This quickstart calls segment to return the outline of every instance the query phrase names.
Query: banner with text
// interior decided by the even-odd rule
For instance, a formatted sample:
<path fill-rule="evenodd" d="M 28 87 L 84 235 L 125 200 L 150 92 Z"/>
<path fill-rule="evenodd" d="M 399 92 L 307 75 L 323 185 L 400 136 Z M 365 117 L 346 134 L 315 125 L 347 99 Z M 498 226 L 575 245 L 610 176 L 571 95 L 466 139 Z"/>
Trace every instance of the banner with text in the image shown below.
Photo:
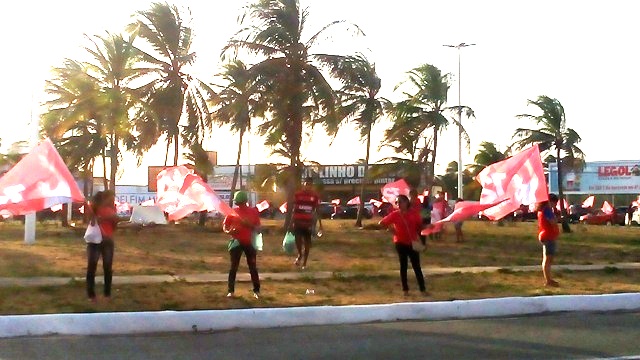
<path fill-rule="evenodd" d="M 619 161 L 586 162 L 584 169 L 577 169 L 563 170 L 563 189 L 566 194 L 635 194 L 640 193 L 640 160 L 623 160 Z M 549 163 L 549 178 L 550 192 L 554 193 L 558 193 L 558 178 L 557 165 L 554 163 Z"/>

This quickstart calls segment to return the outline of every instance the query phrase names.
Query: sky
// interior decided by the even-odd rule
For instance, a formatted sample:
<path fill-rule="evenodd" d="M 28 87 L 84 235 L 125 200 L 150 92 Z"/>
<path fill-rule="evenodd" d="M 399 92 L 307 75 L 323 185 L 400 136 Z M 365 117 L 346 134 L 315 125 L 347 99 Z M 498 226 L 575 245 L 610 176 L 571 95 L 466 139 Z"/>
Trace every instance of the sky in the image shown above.
<path fill-rule="evenodd" d="M 458 82 L 461 78 L 461 103 L 474 109 L 476 118 L 462 121 L 471 138 L 470 150 L 463 150 L 463 164 L 471 163 L 481 141 L 493 141 L 502 151 L 511 143 L 515 128 L 534 128 L 535 124 L 528 120 L 515 118 L 519 113 L 538 114 L 534 106 L 527 106 L 527 101 L 543 94 L 558 99 L 564 106 L 568 125 L 582 136 L 580 147 L 586 154 L 587 161 L 640 159 L 638 151 L 640 127 L 634 105 L 640 96 L 637 85 L 640 81 L 640 52 L 635 44 L 640 28 L 637 19 L 639 5 L 632 1 L 539 1 L 453 0 L 445 1 L 399 0 L 391 2 L 360 0 L 301 0 L 301 5 L 310 9 L 305 40 L 332 20 L 344 20 L 358 25 L 365 35 L 357 36 L 337 26 L 315 50 L 345 55 L 361 52 L 374 63 L 382 82 L 381 95 L 396 102 L 403 96 L 393 88 L 407 78 L 407 71 L 422 64 L 432 64 L 451 75 L 450 105 L 458 104 Z M 93 5 L 103 3 L 69 0 L 50 2 L 25 0 L 4 5 L 8 15 L 0 25 L 5 50 L 0 58 L 0 66 L 4 70 L 0 101 L 0 136 L 4 152 L 12 142 L 21 140 L 36 141 L 38 115 L 43 111 L 44 82 L 51 77 L 50 68 L 62 64 L 64 58 L 85 60 L 86 35 L 122 32 L 134 12 L 149 8 L 151 2 L 143 0 L 112 0 L 105 6 Z M 245 1 L 221 1 L 175 0 L 173 4 L 190 9 L 194 34 L 193 48 L 198 57 L 190 72 L 204 81 L 214 81 L 214 75 L 221 71 L 220 49 L 240 27 L 237 22 Z M 353 126 L 345 125 L 334 139 L 315 128 L 311 142 L 302 146 L 303 158 L 325 164 L 355 163 L 365 155 L 364 145 L 354 135 Z M 164 164 L 164 145 L 159 145 L 146 156 L 137 170 L 134 156 L 126 155 L 118 183 L 146 185 L 146 166 Z M 237 136 L 223 128 L 215 130 L 205 144 L 207 150 L 218 151 L 219 164 L 233 164 L 236 156 Z M 441 171 L 458 156 L 457 128 L 453 125 L 442 133 L 438 149 L 437 168 Z M 270 156 L 258 135 L 252 135 L 244 149 L 243 163 L 282 162 Z M 387 148 L 377 149 L 391 121 L 383 119 L 374 127 L 372 163 L 394 154 Z M 443 44 L 476 43 L 461 52 L 461 76 L 458 76 L 458 51 Z"/>

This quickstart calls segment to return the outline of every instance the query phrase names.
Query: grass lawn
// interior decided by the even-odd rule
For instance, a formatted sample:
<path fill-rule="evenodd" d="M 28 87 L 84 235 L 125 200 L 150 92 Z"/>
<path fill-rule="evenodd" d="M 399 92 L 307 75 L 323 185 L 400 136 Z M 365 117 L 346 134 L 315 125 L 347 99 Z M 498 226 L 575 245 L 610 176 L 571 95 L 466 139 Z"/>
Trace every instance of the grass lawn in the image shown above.
<path fill-rule="evenodd" d="M 329 279 L 317 279 L 309 278 L 298 281 L 262 281 L 262 298 L 256 301 L 252 296 L 250 283 L 243 282 L 236 284 L 236 298 L 226 299 L 226 284 L 218 283 L 195 284 L 180 282 L 134 285 L 114 285 L 112 300 L 108 303 L 100 301 L 96 304 L 89 303 L 85 295 L 83 282 L 72 283 L 68 285 L 33 288 L 0 288 L 0 315 L 15 314 L 173 310 L 231 309 L 236 308 L 366 304 L 486 298 L 510 296 L 533 296 L 557 294 L 587 294 L 633 292 L 640 292 L 640 273 L 636 271 L 618 270 L 612 268 L 602 271 L 580 272 L 558 272 L 556 278 L 561 284 L 561 288 L 544 288 L 540 273 L 503 273 L 457 274 L 431 276 L 427 278 L 429 296 L 423 296 L 417 291 L 414 277 L 410 274 L 409 278 L 411 290 L 410 296 L 406 297 L 402 295 L 398 276 L 359 276 L 351 278 L 337 277 Z M 306 289 L 313 289 L 315 293 L 311 295 L 306 294 Z"/>
<path fill-rule="evenodd" d="M 186 274 L 206 272 L 227 272 L 229 264 L 227 249 L 228 236 L 220 231 L 219 225 L 210 224 L 204 229 L 188 223 L 141 229 L 120 229 L 116 235 L 114 270 L 115 275 L 152 274 Z M 536 239 L 536 223 L 511 223 L 501 226 L 488 222 L 469 221 L 464 224 L 465 243 L 455 243 L 451 227 L 443 240 L 431 241 L 422 259 L 423 266 L 489 266 L 538 265 L 541 258 L 541 248 Z M 38 224 L 36 244 L 24 245 L 22 224 L 16 223 L 0 223 L 0 277 L 65 276 L 83 277 L 86 267 L 85 245 L 82 237 L 83 229 L 69 230 L 54 223 Z M 353 220 L 325 221 L 324 236 L 314 242 L 309 264 L 312 271 L 361 272 L 398 269 L 397 258 L 391 242 L 391 234 L 377 228 L 376 220 L 366 221 L 364 230 L 355 228 Z M 558 245 L 557 264 L 590 264 L 640 261 L 640 227 L 598 226 L 574 225 L 572 234 L 562 235 Z M 294 271 L 293 257 L 282 252 L 281 221 L 265 221 L 264 251 L 259 254 L 259 269 L 264 272 L 277 272 Z"/>
<path fill-rule="evenodd" d="M 63 286 L 48 286 L 28 288 L 14 287 L 0 288 L 0 314 L 116 311 L 218 309 L 256 307 L 363 304 L 409 301 L 428 301 L 510 296 L 533 296 L 549 294 L 585 294 L 640 291 L 640 272 L 610 268 L 603 271 L 579 272 L 562 271 L 556 275 L 563 286 L 557 289 L 543 288 L 540 272 L 520 273 L 500 272 L 496 273 L 439 275 L 428 277 L 429 297 L 418 295 L 411 269 L 409 279 L 413 291 L 410 297 L 402 297 L 398 276 L 372 276 L 369 271 L 398 270 L 397 258 L 391 242 L 391 234 L 378 228 L 375 220 L 366 221 L 364 230 L 355 228 L 353 220 L 325 221 L 324 236 L 316 240 L 310 258 L 310 271 L 331 271 L 337 274 L 331 279 L 304 278 L 296 281 L 263 281 L 263 296 L 259 301 L 252 298 L 249 283 L 237 283 L 238 298 L 226 299 L 226 283 L 197 284 L 182 282 L 136 285 L 114 285 L 113 302 L 94 305 L 87 302 L 83 282 L 76 282 Z M 114 266 L 114 275 L 155 274 L 186 274 L 228 271 L 227 237 L 215 223 L 201 229 L 189 222 L 162 227 L 118 230 Z M 423 266 L 438 266 L 442 267 L 536 265 L 540 264 L 541 250 L 536 238 L 536 223 L 508 223 L 502 226 L 490 222 L 468 221 L 464 226 L 466 242 L 455 243 L 452 229 L 448 229 L 444 239 L 430 242 L 422 261 Z M 22 224 L 5 222 L 0 224 L 0 277 L 66 276 L 83 278 L 86 267 L 85 245 L 82 236 L 84 229 L 65 229 L 54 223 L 38 224 L 36 244 L 24 245 Z M 557 263 L 572 264 L 605 264 L 640 261 L 640 227 L 598 226 L 572 226 L 573 233 L 561 236 L 558 248 Z M 265 221 L 265 251 L 259 253 L 258 264 L 260 272 L 276 272 L 295 271 L 293 257 L 282 252 L 281 221 Z M 341 277 L 340 272 L 361 273 L 353 277 Z M 306 289 L 315 289 L 315 295 L 305 295 Z M 243 261 L 239 272 L 248 272 Z"/>

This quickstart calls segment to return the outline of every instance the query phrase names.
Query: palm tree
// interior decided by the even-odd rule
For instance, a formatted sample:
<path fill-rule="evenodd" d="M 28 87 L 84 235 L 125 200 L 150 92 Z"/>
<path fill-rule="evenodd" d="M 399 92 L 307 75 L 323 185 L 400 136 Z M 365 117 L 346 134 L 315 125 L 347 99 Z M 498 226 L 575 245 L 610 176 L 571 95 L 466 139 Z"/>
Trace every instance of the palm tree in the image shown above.
<path fill-rule="evenodd" d="M 47 112 L 42 115 L 40 122 L 40 132 L 51 139 L 70 169 L 83 172 L 87 176 L 93 176 L 93 163 L 97 157 L 102 157 L 104 188 L 108 188 L 107 176 L 106 155 L 107 142 L 104 121 L 104 106 L 105 100 L 99 86 L 87 73 L 86 65 L 80 62 L 67 59 L 62 67 L 53 68 L 53 79 L 47 81 L 45 90 L 53 98 L 45 103 L 48 108 Z M 89 195 L 89 189 L 85 187 L 85 195 Z"/>
<path fill-rule="evenodd" d="M 256 88 L 254 79 L 251 73 L 243 62 L 237 59 L 224 66 L 224 72 L 220 74 L 226 83 L 218 93 L 213 102 L 217 107 L 213 114 L 217 122 L 230 125 L 232 131 L 239 133 L 239 139 L 236 163 L 231 188 L 231 194 L 234 194 L 238 179 L 243 141 L 244 133 L 251 130 L 251 119 L 254 117 L 263 116 L 264 111 L 261 107 Z M 231 206 L 233 201 L 233 195 L 228 202 Z"/>
<path fill-rule="evenodd" d="M 564 199 L 562 184 L 563 164 L 568 162 L 574 163 L 576 159 L 584 159 L 584 152 L 576 145 L 582 140 L 576 131 L 567 127 L 564 109 L 559 100 L 542 95 L 535 100 L 528 100 L 528 104 L 535 105 L 542 111 L 542 115 L 535 115 L 523 114 L 516 117 L 534 120 L 537 126 L 541 126 L 537 129 L 531 129 L 517 128 L 513 136 L 516 140 L 513 145 L 519 149 L 538 143 L 541 152 L 555 150 L 555 155 L 558 171 L 558 180 L 559 198 Z M 564 201 L 560 201 L 560 208 L 562 216 L 562 226 L 564 232 L 570 232 Z"/>
<path fill-rule="evenodd" d="M 356 227 L 362 227 L 362 220 L 364 213 L 364 191 L 369 169 L 371 138 L 372 127 L 384 113 L 390 102 L 385 98 L 378 96 L 381 86 L 381 81 L 376 72 L 375 66 L 361 54 L 344 58 L 336 58 L 332 66 L 332 74 L 343 82 L 343 87 L 338 91 L 342 102 L 338 112 L 338 119 L 352 120 L 360 131 L 360 139 L 366 142 L 366 155 L 364 161 L 364 175 L 360 190 L 360 201 L 356 223 Z"/>
<path fill-rule="evenodd" d="M 259 132 L 266 137 L 266 145 L 273 147 L 282 141 L 286 142 L 290 151 L 290 168 L 292 172 L 291 181 L 287 187 L 289 208 L 293 199 L 293 191 L 300 181 L 302 170 L 300 154 L 304 126 L 321 123 L 331 135 L 337 131 L 337 120 L 335 116 L 336 97 L 332 88 L 318 68 L 339 56 L 312 53 L 312 48 L 326 30 L 343 22 L 339 21 L 331 22 L 305 41 L 303 35 L 309 11 L 300 8 L 298 0 L 259 0 L 248 7 L 246 16 L 242 17 L 241 24 L 247 26 L 228 42 L 223 51 L 223 55 L 229 51 L 243 49 L 265 58 L 250 68 L 259 83 L 264 96 L 262 100 L 267 106 L 271 118 L 258 127 Z M 247 25 L 244 20 L 255 22 Z M 290 211 L 287 217 L 287 225 L 290 218 Z"/>
<path fill-rule="evenodd" d="M 469 172 L 475 176 L 486 167 L 497 162 L 504 160 L 508 157 L 508 151 L 502 152 L 498 149 L 495 143 L 486 141 L 480 142 L 480 149 L 474 158 L 474 163 L 466 166 Z"/>
<path fill-rule="evenodd" d="M 421 138 L 428 138 L 432 146 L 429 150 L 428 157 L 424 156 L 425 164 L 425 171 L 421 174 L 420 186 L 430 190 L 433 182 L 438 143 L 438 137 L 441 131 L 447 128 L 451 121 L 455 124 L 459 123 L 454 118 L 449 119 L 444 115 L 449 113 L 453 115 L 464 110 L 467 117 L 473 116 L 473 111 L 467 107 L 446 107 L 449 85 L 449 74 L 442 74 L 438 68 L 428 63 L 408 71 L 408 80 L 402 83 L 398 87 L 407 82 L 414 88 L 412 93 L 404 92 L 406 99 L 394 105 L 392 116 L 394 123 L 386 133 L 386 142 L 391 143 L 396 142 L 407 134 L 411 135 L 416 142 Z M 469 143 L 467 135 L 463 128 L 463 133 Z"/>
<path fill-rule="evenodd" d="M 205 132 L 211 130 L 212 122 L 207 102 L 213 92 L 209 86 L 186 72 L 186 67 L 194 62 L 196 55 L 191 49 L 193 35 L 192 30 L 184 21 L 178 8 L 166 3 L 153 3 L 149 10 L 136 12 L 137 20 L 127 26 L 127 30 L 145 40 L 153 51 L 149 53 L 138 48 L 143 54 L 145 61 L 155 68 L 155 78 L 146 85 L 148 107 L 153 111 L 139 114 L 134 125 L 140 136 L 130 141 L 132 147 L 136 148 L 139 156 L 157 142 L 161 134 L 167 136 L 167 145 L 165 166 L 167 162 L 170 144 L 174 144 L 174 166 L 178 164 L 180 137 L 185 146 L 189 146 Z M 181 130 L 181 120 L 185 116 L 187 124 Z"/>

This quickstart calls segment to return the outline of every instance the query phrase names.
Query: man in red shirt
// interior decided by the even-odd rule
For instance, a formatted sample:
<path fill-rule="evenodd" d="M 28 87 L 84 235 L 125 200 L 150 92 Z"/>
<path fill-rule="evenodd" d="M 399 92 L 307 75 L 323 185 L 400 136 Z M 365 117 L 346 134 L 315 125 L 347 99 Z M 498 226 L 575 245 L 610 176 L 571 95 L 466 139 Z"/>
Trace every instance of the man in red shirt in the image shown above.
<path fill-rule="evenodd" d="M 254 207 L 247 206 L 248 198 L 247 192 L 239 191 L 234 194 L 234 202 L 237 206 L 235 209 L 235 214 L 231 214 L 225 217 L 223 224 L 223 231 L 231 235 L 233 240 L 239 243 L 235 246 L 230 246 L 229 250 L 230 254 L 231 265 L 228 278 L 228 293 L 227 297 L 234 297 L 236 275 L 242 254 L 244 252 L 249 269 L 253 286 L 254 297 L 258 300 L 260 291 L 260 282 L 257 267 L 257 253 L 252 243 L 253 232 L 259 230 L 261 224 L 258 210 Z"/>
<path fill-rule="evenodd" d="M 312 231 L 315 225 L 317 209 L 320 203 L 320 196 L 312 188 L 314 178 L 308 177 L 304 181 L 303 188 L 294 194 L 294 202 L 292 222 L 295 236 L 298 255 L 295 261 L 295 265 L 299 265 L 302 258 L 302 269 L 306 268 L 311 245 Z M 304 254 L 303 251 L 303 243 L 304 245 Z"/>

